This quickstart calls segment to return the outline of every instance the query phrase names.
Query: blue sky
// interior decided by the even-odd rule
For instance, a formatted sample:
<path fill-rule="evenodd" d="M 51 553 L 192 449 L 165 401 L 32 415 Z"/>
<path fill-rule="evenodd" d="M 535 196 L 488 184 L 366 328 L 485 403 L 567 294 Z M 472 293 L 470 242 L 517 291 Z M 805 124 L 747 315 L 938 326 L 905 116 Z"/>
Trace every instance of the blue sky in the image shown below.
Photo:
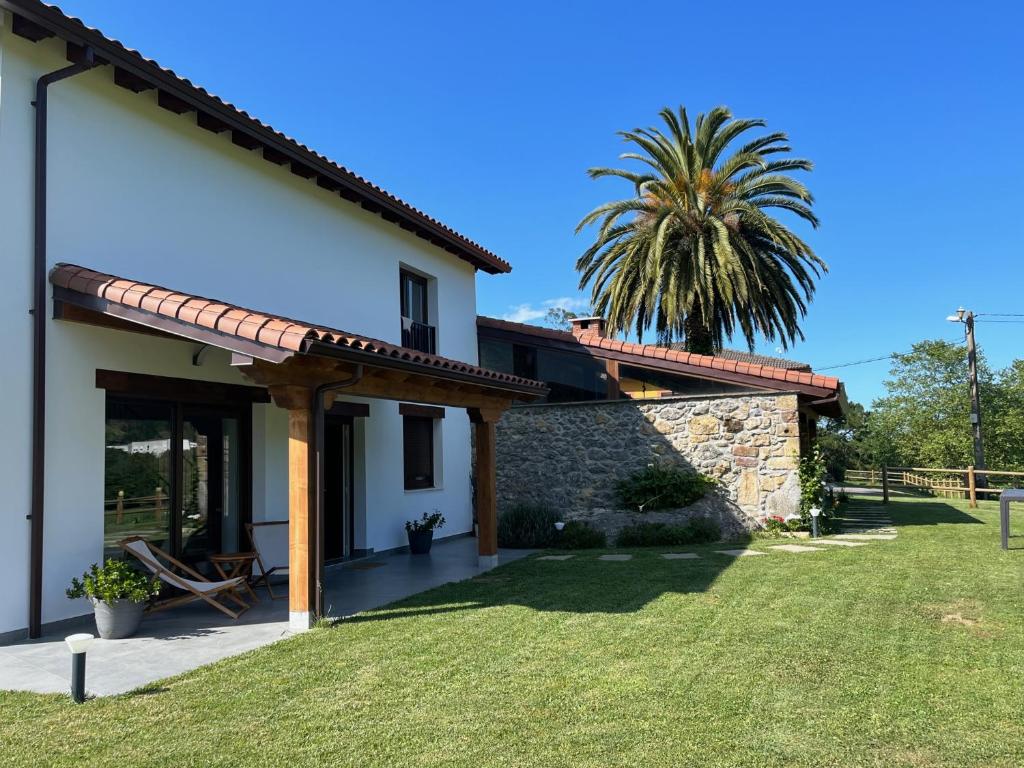
<path fill-rule="evenodd" d="M 479 276 L 478 309 L 488 315 L 526 317 L 551 303 L 584 302 L 573 266 L 588 237 L 573 235 L 576 222 L 591 208 L 624 192 L 614 181 L 589 181 L 587 167 L 614 164 L 623 147 L 615 131 L 653 124 L 662 106 L 684 104 L 693 113 L 724 103 L 740 116 L 766 118 L 770 128 L 788 131 L 796 151 L 817 164 L 808 181 L 823 226 L 807 238 L 830 266 L 803 325 L 807 338 L 787 353 L 818 368 L 903 351 L 920 338 L 957 338 L 960 329 L 943 319 L 960 304 L 979 312 L 1024 313 L 1024 265 L 1021 229 L 1024 105 L 1020 92 L 1024 63 L 1018 33 L 1024 13 L 1015 3 L 789 3 L 769 12 L 763 3 L 665 3 L 650 11 L 620 3 L 307 3 L 290 15 L 280 3 L 67 0 L 61 7 L 383 186 L 499 253 L 515 266 L 510 276 Z M 978 323 L 978 340 L 997 367 L 1023 355 L 1021 323 Z M 886 361 L 831 370 L 845 381 L 851 399 L 866 402 L 881 394 Z M 771 354 L 777 345 L 765 342 L 757 349 Z"/>

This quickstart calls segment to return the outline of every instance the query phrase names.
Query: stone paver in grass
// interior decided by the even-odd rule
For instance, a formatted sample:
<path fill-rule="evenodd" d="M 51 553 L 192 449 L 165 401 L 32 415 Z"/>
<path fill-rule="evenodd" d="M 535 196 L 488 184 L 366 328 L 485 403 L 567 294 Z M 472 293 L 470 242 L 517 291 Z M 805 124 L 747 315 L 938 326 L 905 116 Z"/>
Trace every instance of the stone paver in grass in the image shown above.
<path fill-rule="evenodd" d="M 729 549 L 725 550 L 717 550 L 718 553 L 736 557 L 752 556 L 765 555 L 766 553 L 748 549 Z"/>
<path fill-rule="evenodd" d="M 605 555 L 599 556 L 598 560 L 607 561 L 614 561 L 618 562 L 631 560 L 633 556 L 630 554 L 607 554 Z"/>
<path fill-rule="evenodd" d="M 898 534 L 892 533 L 861 534 L 853 533 L 848 534 L 838 534 L 835 538 L 845 539 L 849 539 L 861 541 L 884 540 L 895 540 Z"/>
<path fill-rule="evenodd" d="M 867 542 L 852 541 L 848 541 L 837 539 L 816 539 L 814 544 L 820 544 L 837 546 L 852 547 L 867 546 Z"/>
<path fill-rule="evenodd" d="M 774 545 L 769 548 L 773 550 L 779 550 L 790 553 L 801 553 L 825 551 L 817 547 L 794 544 L 784 544 L 780 545 Z"/>
<path fill-rule="evenodd" d="M 681 559 L 699 559 L 699 556 L 695 553 L 663 553 L 661 556 L 662 558 L 670 560 Z"/>
<path fill-rule="evenodd" d="M 567 555 L 554 555 L 542 556 L 536 559 L 546 561 L 565 561 L 575 556 L 567 553 Z"/>

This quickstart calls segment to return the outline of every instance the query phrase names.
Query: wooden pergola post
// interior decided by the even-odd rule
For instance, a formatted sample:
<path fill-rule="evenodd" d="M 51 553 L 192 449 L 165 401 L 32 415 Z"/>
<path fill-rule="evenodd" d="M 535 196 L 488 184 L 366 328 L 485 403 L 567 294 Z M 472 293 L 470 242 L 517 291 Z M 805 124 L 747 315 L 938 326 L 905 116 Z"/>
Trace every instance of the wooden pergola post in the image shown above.
<path fill-rule="evenodd" d="M 312 392 L 309 388 L 297 386 L 284 386 L 270 388 L 275 404 L 288 410 L 289 432 L 288 436 L 289 560 L 289 630 L 304 631 L 310 628 L 315 618 L 316 602 L 314 591 L 315 546 L 311 479 L 312 435 Z"/>
<path fill-rule="evenodd" d="M 496 491 L 496 424 L 503 412 L 497 409 L 469 408 L 468 413 L 474 428 L 476 486 L 476 497 L 475 502 L 478 527 L 478 560 L 480 568 L 492 568 L 498 564 Z"/>

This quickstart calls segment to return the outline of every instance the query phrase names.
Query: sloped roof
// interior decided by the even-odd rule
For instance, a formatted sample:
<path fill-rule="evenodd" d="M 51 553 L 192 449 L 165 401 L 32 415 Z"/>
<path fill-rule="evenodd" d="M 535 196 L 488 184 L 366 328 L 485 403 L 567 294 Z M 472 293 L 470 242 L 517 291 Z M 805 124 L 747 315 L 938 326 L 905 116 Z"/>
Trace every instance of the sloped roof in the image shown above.
<path fill-rule="evenodd" d="M 528 379 L 479 367 L 474 365 L 331 328 L 290 319 L 241 307 L 227 302 L 214 300 L 100 272 L 76 265 L 61 263 L 50 271 L 50 283 L 64 292 L 54 297 L 66 301 L 74 295 L 140 311 L 145 316 L 172 320 L 186 331 L 190 328 L 217 333 L 227 340 L 234 339 L 265 349 L 283 353 L 267 359 L 282 360 L 294 354 L 308 354 L 316 345 L 321 344 L 412 364 L 442 372 L 449 372 L 480 380 L 478 383 L 508 385 L 514 388 L 543 392 L 545 385 Z"/>
<path fill-rule="evenodd" d="M 733 349 L 722 349 L 715 357 L 764 366 L 793 370 L 812 371 L 810 364 L 784 358 L 747 352 Z M 685 350 L 684 343 L 673 343 L 668 346 L 676 350 Z"/>
<path fill-rule="evenodd" d="M 0 0 L 0 6 L 15 14 L 14 33 L 33 41 L 55 36 L 68 41 L 68 59 L 75 60 L 81 56 L 82 46 L 92 46 L 98 64 L 112 64 L 114 83 L 133 91 L 158 89 L 158 105 L 178 113 L 197 111 L 197 121 L 210 131 L 232 130 L 232 141 L 249 151 L 259 148 L 268 161 L 278 165 L 292 163 L 292 171 L 305 178 L 316 178 L 317 184 L 371 211 L 490 273 L 511 272 L 511 265 L 489 250 L 405 201 L 221 98 L 78 19 L 67 15 L 57 6 L 34 0 Z"/>
<path fill-rule="evenodd" d="M 516 332 L 563 343 L 579 345 L 600 356 L 601 351 L 611 352 L 634 357 L 637 364 L 645 364 L 670 370 L 681 365 L 704 370 L 713 378 L 716 371 L 758 378 L 766 388 L 784 389 L 786 384 L 823 390 L 822 394 L 841 393 L 842 385 L 838 378 L 818 375 L 810 371 L 782 368 L 718 356 L 697 355 L 663 346 L 632 343 L 604 337 L 592 331 L 583 331 L 578 336 L 570 332 L 481 316 L 478 319 L 478 326 Z"/>

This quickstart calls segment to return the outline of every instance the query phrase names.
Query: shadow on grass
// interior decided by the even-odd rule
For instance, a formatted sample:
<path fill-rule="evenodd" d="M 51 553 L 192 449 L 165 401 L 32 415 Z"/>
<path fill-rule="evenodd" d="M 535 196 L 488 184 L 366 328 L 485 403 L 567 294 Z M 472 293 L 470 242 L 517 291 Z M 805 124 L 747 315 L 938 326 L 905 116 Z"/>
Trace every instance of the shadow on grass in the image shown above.
<path fill-rule="evenodd" d="M 959 509 L 940 499 L 934 499 L 930 501 L 917 501 L 911 502 L 891 499 L 889 505 L 884 505 L 878 500 L 876 509 L 880 512 L 888 512 L 896 526 L 938 525 L 945 524 L 974 524 L 985 525 L 984 521 Z M 847 509 L 843 511 L 846 516 L 855 516 L 857 512 Z"/>

